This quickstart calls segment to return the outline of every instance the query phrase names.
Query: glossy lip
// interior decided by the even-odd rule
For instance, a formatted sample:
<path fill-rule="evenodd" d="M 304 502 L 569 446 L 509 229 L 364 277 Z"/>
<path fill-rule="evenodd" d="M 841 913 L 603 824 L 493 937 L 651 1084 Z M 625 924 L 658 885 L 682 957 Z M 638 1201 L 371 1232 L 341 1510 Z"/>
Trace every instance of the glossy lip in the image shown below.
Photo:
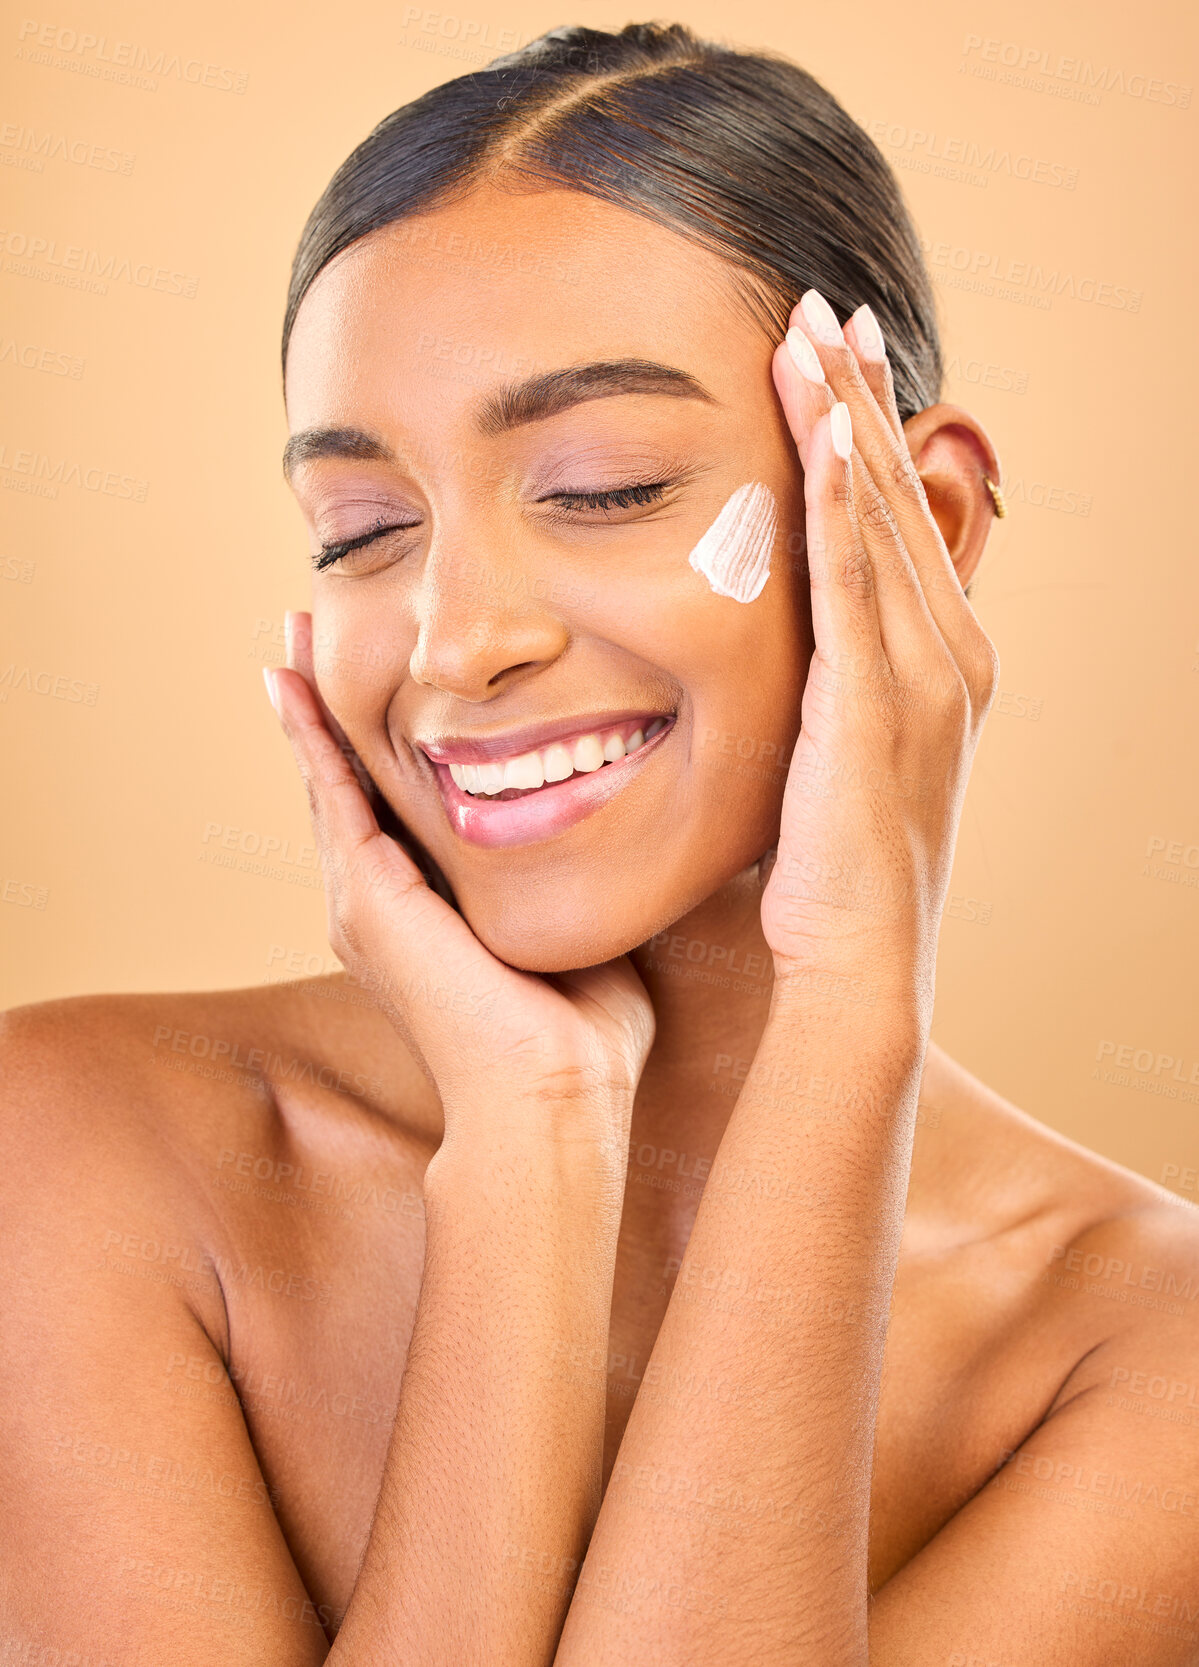
<path fill-rule="evenodd" d="M 552 744 L 594 733 L 602 734 L 634 720 L 643 720 L 643 728 L 657 718 L 666 720 L 668 728 L 673 724 L 674 713 L 655 709 L 627 708 L 606 712 L 559 719 L 546 720 L 494 735 L 471 738 L 414 739 L 413 743 L 436 765 L 461 764 L 478 764 L 521 756 L 532 751 L 539 751 Z"/>
<path fill-rule="evenodd" d="M 492 848 L 520 845 L 554 837 L 591 814 L 632 781 L 646 759 L 675 729 L 675 716 L 670 714 L 665 727 L 635 752 L 590 773 L 576 774 L 562 782 L 549 784 L 515 799 L 479 799 L 462 792 L 453 782 L 447 763 L 438 761 L 433 764 L 447 817 L 454 832 L 471 844 Z M 487 761 L 467 757 L 462 762 Z M 575 732 L 558 729 L 558 734 Z"/>

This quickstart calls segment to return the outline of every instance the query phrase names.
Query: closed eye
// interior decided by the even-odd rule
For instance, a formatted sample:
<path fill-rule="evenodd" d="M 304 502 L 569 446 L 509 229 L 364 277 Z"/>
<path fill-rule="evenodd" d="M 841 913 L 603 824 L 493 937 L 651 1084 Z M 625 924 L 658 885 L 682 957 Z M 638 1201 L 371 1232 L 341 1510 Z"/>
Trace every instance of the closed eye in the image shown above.
<path fill-rule="evenodd" d="M 602 491 L 577 493 L 561 492 L 541 501 L 554 503 L 568 510 L 598 510 L 617 509 L 648 505 L 658 502 L 672 481 L 663 480 L 658 482 L 638 483 Z"/>
<path fill-rule="evenodd" d="M 561 492 L 537 501 L 552 504 L 566 512 L 606 511 L 648 506 L 659 502 L 673 481 L 661 480 L 599 491 L 575 493 Z M 314 570 L 320 572 L 332 567 L 349 555 L 392 533 L 410 530 L 420 522 L 381 525 L 352 538 L 323 546 L 312 558 Z"/>
<path fill-rule="evenodd" d="M 312 557 L 314 571 L 323 571 L 339 562 L 347 555 L 390 533 L 409 530 L 418 523 L 381 525 L 353 538 L 324 546 Z"/>

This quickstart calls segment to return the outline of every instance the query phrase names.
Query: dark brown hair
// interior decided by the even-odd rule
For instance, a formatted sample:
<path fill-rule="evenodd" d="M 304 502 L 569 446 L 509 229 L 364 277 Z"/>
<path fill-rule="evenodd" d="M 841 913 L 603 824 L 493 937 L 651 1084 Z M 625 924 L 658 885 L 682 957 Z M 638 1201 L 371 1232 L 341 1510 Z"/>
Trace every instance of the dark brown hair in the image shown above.
<path fill-rule="evenodd" d="M 940 398 L 942 364 L 933 296 L 915 232 L 892 171 L 870 138 L 810 74 L 779 56 L 740 51 L 696 38 L 682 25 L 630 24 L 615 34 L 583 27 L 558 28 L 480 70 L 440 85 L 386 117 L 339 168 L 308 219 L 293 264 L 283 335 L 283 360 L 299 305 L 319 271 L 339 252 L 369 232 L 442 204 L 486 176 L 522 189 L 562 186 L 605 199 L 691 237 L 741 269 L 743 299 L 774 339 L 780 339 L 792 308 L 806 288 L 816 286 L 843 320 L 866 301 L 881 323 L 892 364 L 900 416 L 905 419 Z"/>

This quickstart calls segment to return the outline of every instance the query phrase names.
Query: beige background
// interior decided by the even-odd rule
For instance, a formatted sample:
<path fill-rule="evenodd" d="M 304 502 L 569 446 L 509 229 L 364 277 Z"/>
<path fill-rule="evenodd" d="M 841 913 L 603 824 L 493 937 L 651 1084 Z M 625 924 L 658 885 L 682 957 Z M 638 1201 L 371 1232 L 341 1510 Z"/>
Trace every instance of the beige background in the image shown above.
<path fill-rule="evenodd" d="M 4 230 L 0 235 L 0 386 L 3 390 L 0 696 L 9 794 L 0 865 L 5 1005 L 85 991 L 231 986 L 331 966 L 301 787 L 261 687 L 260 664 L 280 658 L 283 609 L 308 605 L 305 538 L 280 478 L 279 330 L 289 260 L 305 215 L 334 168 L 377 119 L 427 88 L 566 20 L 619 27 L 626 9 L 465 0 L 458 14 L 367 0 L 346 6 L 213 0 L 202 8 L 81 0 L 2 25 Z M 998 443 L 1011 502 L 973 596 L 1003 661 L 1002 685 L 974 769 L 942 940 L 935 1038 L 970 1068 L 1050 1125 L 1198 1198 L 1199 1025 L 1197 1021 L 1199 590 L 1189 416 L 1194 384 L 1194 42 L 1177 3 L 1082 9 L 1066 0 L 962 9 L 959 0 L 827 7 L 680 2 L 669 14 L 710 35 L 785 51 L 827 84 L 893 160 L 931 254 L 951 371 L 944 397 L 975 409 Z M 250 853 L 271 845 L 270 872 L 212 861 L 226 840 Z M 79 289 L 69 251 L 112 275 Z"/>

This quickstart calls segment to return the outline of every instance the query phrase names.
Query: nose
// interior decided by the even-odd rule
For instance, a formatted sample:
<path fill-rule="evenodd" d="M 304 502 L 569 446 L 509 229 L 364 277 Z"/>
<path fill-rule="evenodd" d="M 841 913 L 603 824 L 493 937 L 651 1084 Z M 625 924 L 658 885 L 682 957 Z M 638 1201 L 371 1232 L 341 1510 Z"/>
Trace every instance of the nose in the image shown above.
<path fill-rule="evenodd" d="M 555 660 L 568 644 L 570 631 L 548 602 L 550 583 L 501 549 L 477 555 L 439 539 L 426 555 L 418 598 L 417 639 L 408 665 L 412 680 L 476 702 L 494 697 L 520 676 Z"/>

